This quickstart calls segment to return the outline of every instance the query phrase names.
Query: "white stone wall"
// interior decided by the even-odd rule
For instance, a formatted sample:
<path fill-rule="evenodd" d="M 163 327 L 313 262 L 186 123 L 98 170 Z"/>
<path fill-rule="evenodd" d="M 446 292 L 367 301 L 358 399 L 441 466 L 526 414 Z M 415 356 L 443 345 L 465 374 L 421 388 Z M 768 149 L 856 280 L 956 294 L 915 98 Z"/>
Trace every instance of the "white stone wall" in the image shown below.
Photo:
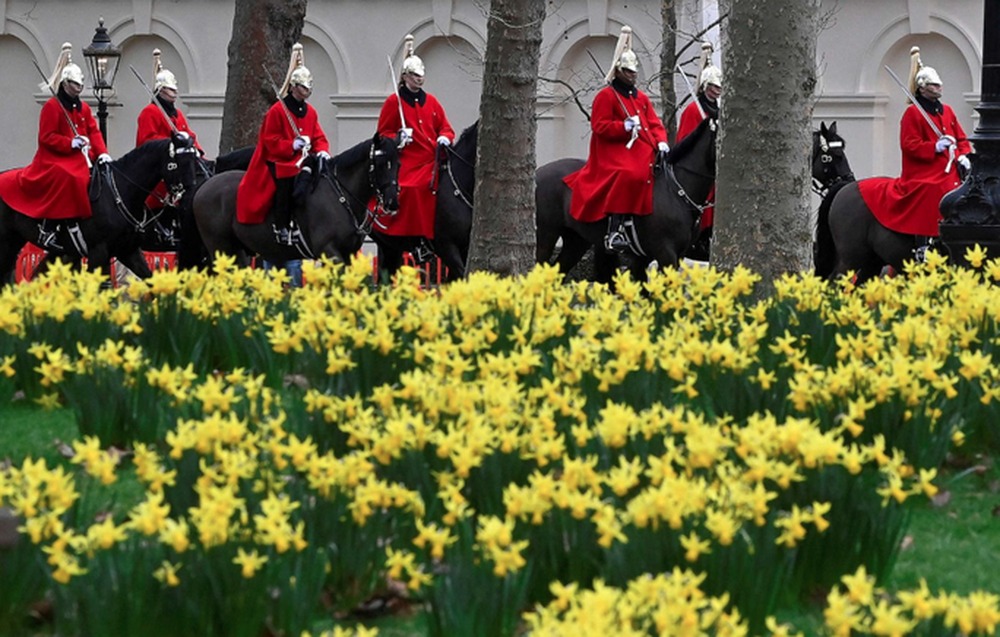
<path fill-rule="evenodd" d="M 0 119 L 0 170 L 25 165 L 35 153 L 38 112 L 47 95 L 39 92 L 32 58 L 49 71 L 64 40 L 74 43 L 74 59 L 83 66 L 82 48 L 90 43 L 99 16 L 103 16 L 113 41 L 125 50 L 116 85 L 118 106 L 112 108 L 108 124 L 110 153 L 118 157 L 134 146 L 135 120 L 148 98 L 127 67 L 131 64 L 148 79 L 151 72 L 151 50 L 161 48 L 165 66 L 176 74 L 181 88 L 181 106 L 211 157 L 217 151 L 234 4 L 232 0 L 0 0 L 0 92 L 5 102 Z M 898 125 L 904 101 L 881 66 L 888 64 L 905 77 L 911 44 L 922 46 L 925 62 L 937 68 L 944 79 L 946 100 L 955 108 L 970 134 L 974 126 L 972 107 L 978 101 L 983 0 L 824 0 L 824 10 L 831 13 L 830 27 L 820 35 L 818 62 L 822 70 L 815 120 L 837 120 L 857 175 L 894 174 L 899 170 Z M 317 79 L 312 102 L 334 147 L 344 149 L 372 133 L 382 101 L 392 89 L 386 56 L 390 55 L 398 72 L 404 35 L 413 33 L 427 68 L 427 89 L 440 99 L 457 131 L 477 118 L 483 53 L 486 40 L 485 0 L 310 0 L 303 35 L 307 64 Z M 540 76 L 572 85 L 588 109 L 601 79 L 587 51 L 607 66 L 621 24 L 632 25 L 641 64 L 640 77 L 655 100 L 660 34 L 660 0 L 560 0 L 549 4 L 553 8 L 544 26 Z M 569 155 L 586 156 L 589 138 L 588 122 L 563 84 L 542 80 L 540 89 L 538 163 Z M 686 0 L 680 19 L 681 32 L 693 35 L 719 15 L 718 0 Z M 687 61 L 698 54 L 694 45 L 681 58 Z M 718 40 L 717 28 L 708 37 Z"/>

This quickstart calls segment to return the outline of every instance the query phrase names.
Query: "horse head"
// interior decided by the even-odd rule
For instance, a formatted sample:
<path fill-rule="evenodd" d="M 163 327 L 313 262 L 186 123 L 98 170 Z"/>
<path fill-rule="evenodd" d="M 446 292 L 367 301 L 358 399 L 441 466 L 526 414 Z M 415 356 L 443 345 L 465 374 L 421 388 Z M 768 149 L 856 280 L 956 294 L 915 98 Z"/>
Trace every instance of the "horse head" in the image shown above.
<path fill-rule="evenodd" d="M 855 179 L 845 152 L 845 141 L 837 134 L 837 123 L 833 122 L 828 128 L 825 122 L 821 122 L 820 129 L 813 132 L 812 175 L 816 189 L 820 193 L 827 191 L 834 185 L 842 181 L 851 181 Z"/>
<path fill-rule="evenodd" d="M 369 181 L 380 206 L 389 212 L 399 211 L 399 184 L 398 179 L 399 163 L 399 149 L 396 139 L 384 137 L 376 133 L 373 138 L 370 146 L 368 166 Z"/>
<path fill-rule="evenodd" d="M 183 132 L 172 133 L 165 155 L 161 158 L 160 167 L 160 175 L 174 204 L 180 201 L 186 192 L 194 188 L 196 181 L 196 170 L 198 163 L 199 153 L 193 139 L 187 134 Z"/>

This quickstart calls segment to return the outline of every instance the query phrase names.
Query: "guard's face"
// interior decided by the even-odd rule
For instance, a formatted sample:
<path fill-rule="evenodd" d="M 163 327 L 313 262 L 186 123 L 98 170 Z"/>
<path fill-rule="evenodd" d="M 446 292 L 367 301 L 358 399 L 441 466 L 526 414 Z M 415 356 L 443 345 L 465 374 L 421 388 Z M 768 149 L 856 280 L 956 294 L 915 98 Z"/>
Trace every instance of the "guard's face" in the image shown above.
<path fill-rule="evenodd" d="M 705 89 L 705 95 L 711 100 L 717 100 L 721 96 L 722 92 L 722 87 L 714 84 L 706 84 Z"/>
<path fill-rule="evenodd" d="M 63 83 L 64 91 L 71 97 L 78 97 L 82 92 L 84 88 L 82 84 L 79 84 L 70 80 L 65 80 Z"/>
<path fill-rule="evenodd" d="M 941 84 L 927 84 L 919 89 L 924 98 L 933 99 L 940 99 L 943 94 L 943 89 Z"/>
<path fill-rule="evenodd" d="M 301 84 L 296 84 L 292 86 L 291 92 L 294 97 L 299 101 L 304 102 L 311 96 L 312 90 Z"/>
<path fill-rule="evenodd" d="M 177 100 L 178 95 L 177 91 L 171 88 L 164 87 L 160 89 L 159 95 L 163 100 L 169 103 L 173 103 Z"/>
<path fill-rule="evenodd" d="M 424 76 L 411 73 L 407 73 L 403 75 L 403 82 L 409 90 L 415 92 L 421 89 L 424 83 Z"/>
<path fill-rule="evenodd" d="M 636 82 L 637 77 L 637 73 L 636 71 L 620 68 L 616 72 L 616 74 L 620 81 L 621 81 L 628 86 L 634 86 Z"/>

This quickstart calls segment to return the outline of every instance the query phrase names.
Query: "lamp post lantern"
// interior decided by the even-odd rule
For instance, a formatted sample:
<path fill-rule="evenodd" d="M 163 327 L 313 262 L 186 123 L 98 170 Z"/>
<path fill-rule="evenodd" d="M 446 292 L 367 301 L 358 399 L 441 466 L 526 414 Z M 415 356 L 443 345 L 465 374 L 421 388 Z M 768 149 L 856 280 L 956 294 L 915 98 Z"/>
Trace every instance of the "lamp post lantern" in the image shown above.
<path fill-rule="evenodd" d="M 107 107 L 108 101 L 114 92 L 114 82 L 121 56 L 121 49 L 113 44 L 104 23 L 103 17 L 101 17 L 91 44 L 82 51 L 86 60 L 93 81 L 92 90 L 98 104 L 98 122 L 101 133 L 107 143 L 107 127 L 106 123 L 108 114 Z"/>
<path fill-rule="evenodd" d="M 975 153 L 970 156 L 972 167 L 969 175 L 960 187 L 944 196 L 939 206 L 943 219 L 939 225 L 941 242 L 954 263 L 965 263 L 965 249 L 977 244 L 986 249 L 989 258 L 1000 258 L 1000 0 L 984 0 L 983 57 L 981 76 L 981 99 L 976 108 L 981 117 L 973 134 L 968 138 L 975 143 Z"/>

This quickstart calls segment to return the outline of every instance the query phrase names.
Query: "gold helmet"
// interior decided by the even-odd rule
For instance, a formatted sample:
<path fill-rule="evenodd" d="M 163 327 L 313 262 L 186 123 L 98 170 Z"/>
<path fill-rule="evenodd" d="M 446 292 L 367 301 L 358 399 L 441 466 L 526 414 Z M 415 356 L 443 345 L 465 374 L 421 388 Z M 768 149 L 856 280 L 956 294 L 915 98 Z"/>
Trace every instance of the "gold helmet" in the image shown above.
<path fill-rule="evenodd" d="M 610 82 L 614 79 L 615 73 L 618 69 L 628 70 L 634 72 L 638 72 L 638 58 L 632 48 L 632 28 L 626 25 L 621 28 L 613 59 L 612 65 L 605 77 L 606 81 Z"/>
<path fill-rule="evenodd" d="M 85 79 L 82 70 L 76 64 L 72 63 L 71 56 L 72 45 L 67 42 L 62 45 L 61 51 L 54 68 L 53 72 L 47 80 L 38 85 L 40 90 L 55 92 L 63 81 L 69 80 L 81 85 L 85 84 Z"/>
<path fill-rule="evenodd" d="M 404 51 L 404 59 L 401 70 L 401 74 L 411 74 L 423 77 L 425 73 L 425 67 L 421 58 L 414 54 L 414 39 L 413 35 L 409 34 L 405 36 Z"/>
<path fill-rule="evenodd" d="M 289 66 L 286 76 L 280 91 L 280 95 L 284 95 L 295 85 L 300 85 L 311 90 L 313 85 L 313 78 L 311 72 L 305 67 L 303 46 L 299 43 L 295 43 L 292 48 Z"/>
<path fill-rule="evenodd" d="M 154 66 L 154 82 L 153 91 L 156 95 L 162 88 L 168 88 L 177 91 L 178 87 L 176 79 L 172 72 L 163 68 L 161 61 L 161 52 L 158 48 L 153 50 Z"/>
<path fill-rule="evenodd" d="M 913 46 L 910 51 L 911 61 L 910 68 L 909 87 L 912 95 L 916 95 L 918 88 L 922 88 L 930 84 L 942 85 L 943 83 L 936 70 L 923 64 L 920 55 L 920 48 L 917 46 Z"/>
<path fill-rule="evenodd" d="M 702 52 L 699 64 L 699 79 L 698 90 L 703 92 L 708 83 L 722 88 L 722 73 L 720 69 L 712 64 L 712 55 L 714 48 L 710 42 L 704 42 L 702 45 Z"/>

